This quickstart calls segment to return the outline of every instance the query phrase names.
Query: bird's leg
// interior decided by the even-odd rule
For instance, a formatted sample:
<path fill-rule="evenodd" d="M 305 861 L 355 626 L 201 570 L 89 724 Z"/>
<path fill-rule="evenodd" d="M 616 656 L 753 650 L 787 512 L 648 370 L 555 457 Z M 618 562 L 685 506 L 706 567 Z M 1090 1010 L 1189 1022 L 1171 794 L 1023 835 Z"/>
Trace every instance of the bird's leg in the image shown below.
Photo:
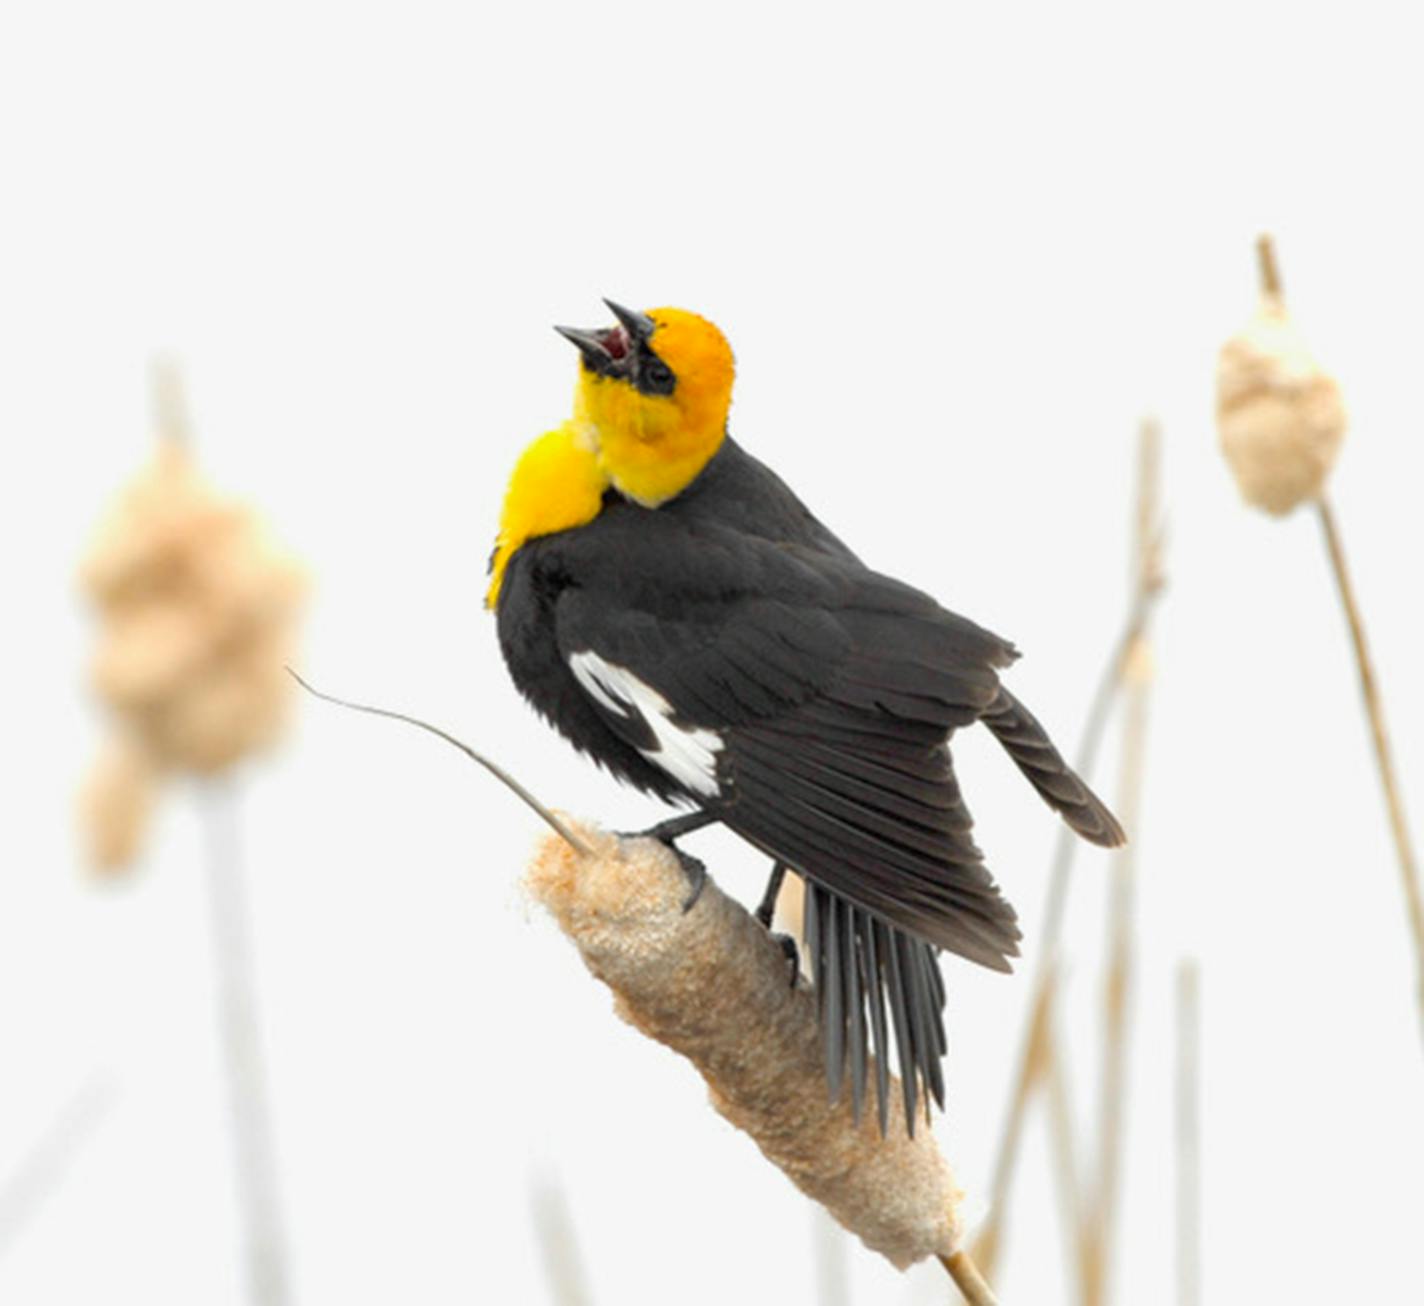
<path fill-rule="evenodd" d="M 651 838 L 665 845 L 674 853 L 690 885 L 690 891 L 682 906 L 684 913 L 691 910 L 700 897 L 707 880 L 706 866 L 700 860 L 686 853 L 676 846 L 675 840 L 683 835 L 696 831 L 720 819 L 720 810 L 716 807 L 702 808 L 662 821 L 643 831 L 619 835 L 624 839 Z"/>
<path fill-rule="evenodd" d="M 770 930 L 775 906 L 788 869 L 785 863 L 778 860 L 774 864 L 765 892 L 754 914 L 756 918 L 766 929 Z"/>
<path fill-rule="evenodd" d="M 690 812 L 664 820 L 643 831 L 623 835 L 622 838 L 650 838 L 671 846 L 674 840 L 684 835 L 706 827 L 720 819 L 720 812 L 714 808 L 699 808 Z"/>
<path fill-rule="evenodd" d="M 772 932 L 771 928 L 775 906 L 788 869 L 787 864 L 779 860 L 774 863 L 765 892 L 754 914 L 756 919 L 766 928 L 785 953 L 789 962 L 791 987 L 795 987 L 800 971 L 799 951 L 793 936 Z"/>

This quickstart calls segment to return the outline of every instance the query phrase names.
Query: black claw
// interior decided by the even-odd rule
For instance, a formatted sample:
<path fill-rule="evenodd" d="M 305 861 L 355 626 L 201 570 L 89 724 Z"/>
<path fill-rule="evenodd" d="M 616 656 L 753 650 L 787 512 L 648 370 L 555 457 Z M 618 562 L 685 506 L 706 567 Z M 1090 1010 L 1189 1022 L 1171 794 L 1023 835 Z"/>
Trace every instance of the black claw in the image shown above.
<path fill-rule="evenodd" d="M 771 936 L 776 943 L 780 946 L 789 963 L 790 973 L 790 988 L 795 989 L 800 975 L 800 956 L 798 947 L 793 937 L 786 934 L 777 933 Z"/>
<path fill-rule="evenodd" d="M 684 915 L 693 908 L 701 896 L 708 879 L 707 870 L 703 862 L 669 843 L 667 846 L 674 852 L 684 873 L 690 884 L 690 893 L 681 906 Z"/>

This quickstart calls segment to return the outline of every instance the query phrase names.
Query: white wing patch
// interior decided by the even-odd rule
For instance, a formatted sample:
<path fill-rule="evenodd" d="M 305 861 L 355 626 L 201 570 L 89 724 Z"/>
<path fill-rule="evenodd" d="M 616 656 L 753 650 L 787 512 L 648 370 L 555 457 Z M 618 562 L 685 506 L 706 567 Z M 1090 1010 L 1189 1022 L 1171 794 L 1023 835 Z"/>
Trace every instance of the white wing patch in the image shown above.
<path fill-rule="evenodd" d="M 716 797 L 721 792 L 716 778 L 717 756 L 724 746 L 722 738 L 711 729 L 680 724 L 674 720 L 674 710 L 665 697 L 628 669 L 608 662 L 589 649 L 570 656 L 569 665 L 582 688 L 604 708 L 630 720 L 636 716 L 646 723 L 658 741 L 657 748 L 637 750 L 648 760 L 703 797 Z"/>

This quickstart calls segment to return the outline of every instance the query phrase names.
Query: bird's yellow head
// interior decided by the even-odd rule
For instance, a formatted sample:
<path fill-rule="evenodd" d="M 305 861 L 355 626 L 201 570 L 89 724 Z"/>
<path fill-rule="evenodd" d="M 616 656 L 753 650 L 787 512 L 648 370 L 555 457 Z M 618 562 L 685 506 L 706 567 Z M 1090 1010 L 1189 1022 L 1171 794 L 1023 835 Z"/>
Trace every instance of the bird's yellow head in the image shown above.
<path fill-rule="evenodd" d="M 574 409 L 574 426 L 595 454 L 602 470 L 622 495 L 653 508 L 682 492 L 715 454 L 725 438 L 734 374 L 733 354 L 722 332 L 708 320 L 682 309 L 663 308 L 640 314 L 606 300 L 619 325 L 603 330 L 556 329 L 579 348 L 582 356 Z"/>
<path fill-rule="evenodd" d="M 583 525 L 597 517 L 608 487 L 646 506 L 657 507 L 685 489 L 717 451 L 725 437 L 734 369 L 730 347 L 716 326 L 691 312 L 668 308 L 640 314 L 607 301 L 620 325 L 604 330 L 557 329 L 580 348 L 582 361 L 572 418 L 529 445 L 516 467 L 506 493 L 495 549 L 491 558 L 486 607 L 496 609 L 508 563 L 526 541 Z"/>

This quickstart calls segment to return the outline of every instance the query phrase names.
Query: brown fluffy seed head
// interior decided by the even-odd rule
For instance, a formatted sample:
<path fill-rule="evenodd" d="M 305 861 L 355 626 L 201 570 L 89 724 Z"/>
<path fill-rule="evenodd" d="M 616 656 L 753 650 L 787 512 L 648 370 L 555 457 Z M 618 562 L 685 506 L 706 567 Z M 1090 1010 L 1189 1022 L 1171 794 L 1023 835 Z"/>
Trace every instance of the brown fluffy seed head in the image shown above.
<path fill-rule="evenodd" d="M 1346 416 L 1338 385 L 1317 363 L 1276 294 L 1266 293 L 1254 317 L 1222 346 L 1217 369 L 1217 417 L 1221 446 L 1245 500 L 1275 515 L 1286 514 L 1301 502 L 1318 496 L 1338 453 L 1346 426 Z"/>
<path fill-rule="evenodd" d="M 804 983 L 791 987 L 785 955 L 760 924 L 708 880 L 692 910 L 683 911 L 689 883 L 671 850 L 650 840 L 625 841 L 586 827 L 574 827 L 594 852 L 583 858 L 558 836 L 544 838 L 529 869 L 526 886 L 577 946 L 589 970 L 613 991 L 620 1016 L 689 1060 L 706 1080 L 713 1108 L 755 1140 L 760 1148 L 806 1195 L 822 1203 L 839 1222 L 900 1268 L 931 1255 L 949 1256 L 960 1248 L 959 1191 L 929 1129 L 907 1136 L 898 1086 L 892 1089 L 889 1134 L 882 1139 L 870 1112 L 856 1123 L 847 1094 L 836 1106 L 828 1102 L 814 995 Z"/>
<path fill-rule="evenodd" d="M 184 446 L 163 440 L 152 464 L 123 492 L 101 526 L 81 569 L 81 583 L 98 610 L 101 634 L 91 670 L 93 688 L 114 717 L 123 742 L 98 766 L 83 805 L 87 838 L 97 864 L 113 869 L 135 854 L 157 776 L 166 771 L 217 772 L 277 740 L 285 723 L 291 688 L 283 669 L 290 656 L 305 583 L 299 568 L 271 545 L 252 511 L 218 495 L 199 474 Z"/>

